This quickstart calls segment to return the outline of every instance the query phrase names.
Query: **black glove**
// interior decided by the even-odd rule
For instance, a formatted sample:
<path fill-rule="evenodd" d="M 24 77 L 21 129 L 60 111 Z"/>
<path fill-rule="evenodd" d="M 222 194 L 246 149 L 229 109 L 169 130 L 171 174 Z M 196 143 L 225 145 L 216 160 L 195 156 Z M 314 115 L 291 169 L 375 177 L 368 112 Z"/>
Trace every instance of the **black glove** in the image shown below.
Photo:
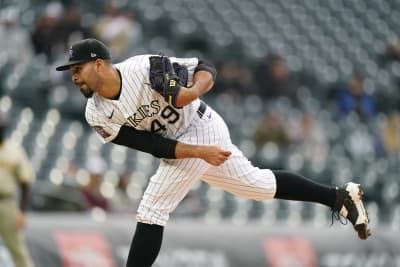
<path fill-rule="evenodd" d="M 149 58 L 150 62 L 150 70 L 149 77 L 151 88 L 155 90 L 162 95 L 167 102 L 177 108 L 176 103 L 177 97 L 179 93 L 182 86 L 187 84 L 187 69 L 183 67 L 176 63 L 172 65 L 168 57 L 162 56 L 152 56 Z M 175 68 L 180 75 L 179 77 L 175 71 Z"/>
<path fill-rule="evenodd" d="M 188 71 L 187 67 L 179 64 L 175 62 L 175 63 L 172 64 L 173 66 L 174 71 L 176 75 L 177 75 L 179 80 L 179 84 L 180 84 L 183 86 L 187 87 L 188 79 Z"/>

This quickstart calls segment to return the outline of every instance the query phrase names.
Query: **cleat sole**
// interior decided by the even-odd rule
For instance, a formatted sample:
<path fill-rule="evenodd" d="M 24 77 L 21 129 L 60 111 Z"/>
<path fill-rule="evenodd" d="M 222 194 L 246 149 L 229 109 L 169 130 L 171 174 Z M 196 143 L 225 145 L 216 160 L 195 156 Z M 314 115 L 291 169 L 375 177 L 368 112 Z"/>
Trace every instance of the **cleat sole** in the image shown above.
<path fill-rule="evenodd" d="M 359 238 L 363 240 L 366 240 L 370 235 L 371 237 L 371 232 L 367 224 L 358 224 L 360 225 L 355 225 L 354 228 L 358 234 Z"/>
<path fill-rule="evenodd" d="M 370 220 L 369 221 L 368 213 L 364 208 L 362 203 L 360 203 L 365 213 L 364 212 L 366 219 L 365 223 L 359 224 L 354 226 L 354 228 L 357 232 L 360 239 L 365 240 L 370 236 L 371 236 L 371 231 L 368 224 Z M 364 194 L 363 189 L 362 191 L 361 185 L 358 185 L 358 191 L 359 201 L 361 202 L 363 198 Z"/>

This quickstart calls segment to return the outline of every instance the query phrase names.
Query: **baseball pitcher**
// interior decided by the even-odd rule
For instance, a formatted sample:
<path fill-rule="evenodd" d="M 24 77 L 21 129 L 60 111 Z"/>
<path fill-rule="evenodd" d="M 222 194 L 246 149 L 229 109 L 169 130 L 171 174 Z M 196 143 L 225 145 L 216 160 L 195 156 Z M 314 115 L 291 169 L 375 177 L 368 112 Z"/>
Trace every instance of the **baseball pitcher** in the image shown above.
<path fill-rule="evenodd" d="M 163 231 L 171 213 L 185 196 L 198 179 L 238 196 L 256 200 L 282 199 L 313 202 L 323 204 L 350 221 L 361 239 L 367 239 L 370 234 L 368 217 L 362 202 L 362 193 L 360 185 L 350 182 L 340 187 L 332 187 L 316 183 L 298 174 L 255 167 L 232 142 L 228 128 L 221 116 L 199 98 L 210 90 L 213 86 L 216 75 L 215 67 L 206 61 L 195 58 L 171 58 L 161 55 L 138 55 L 116 64 L 112 63 L 108 48 L 101 42 L 95 39 L 85 39 L 74 44 L 70 47 L 68 62 L 56 69 L 60 71 L 70 70 L 73 82 L 87 98 L 86 120 L 105 142 L 111 142 L 149 153 L 162 159 L 159 167 L 150 180 L 137 211 L 137 226 L 131 245 L 127 261 L 127 267 L 146 267 L 151 266 L 158 254 L 161 247 Z"/>

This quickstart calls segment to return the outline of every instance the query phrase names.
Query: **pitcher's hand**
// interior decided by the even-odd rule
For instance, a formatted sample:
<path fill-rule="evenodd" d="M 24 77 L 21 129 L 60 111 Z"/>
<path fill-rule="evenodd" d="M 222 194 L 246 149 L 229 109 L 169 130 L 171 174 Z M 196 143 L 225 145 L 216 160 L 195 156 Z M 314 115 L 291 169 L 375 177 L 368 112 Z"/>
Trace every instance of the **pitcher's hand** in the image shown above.
<path fill-rule="evenodd" d="M 226 150 L 224 150 L 217 146 L 203 146 L 200 153 L 199 157 L 201 158 L 210 164 L 214 166 L 218 166 L 222 164 L 228 159 L 231 154 L 231 152 Z"/>

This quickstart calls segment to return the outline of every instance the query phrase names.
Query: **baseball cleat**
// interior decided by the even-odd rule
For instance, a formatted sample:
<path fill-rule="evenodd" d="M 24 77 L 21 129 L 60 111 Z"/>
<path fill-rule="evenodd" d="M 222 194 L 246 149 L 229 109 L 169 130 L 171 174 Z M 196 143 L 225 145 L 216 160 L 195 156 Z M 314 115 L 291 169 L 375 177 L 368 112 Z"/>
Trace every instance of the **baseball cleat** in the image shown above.
<path fill-rule="evenodd" d="M 369 221 L 368 214 L 365 209 L 362 202 L 363 192 L 360 185 L 355 183 L 350 182 L 337 189 L 337 197 L 333 211 L 338 213 L 342 216 L 347 219 L 352 223 L 354 228 L 358 234 L 359 238 L 364 240 L 368 238 L 371 234 L 369 226 Z"/>

